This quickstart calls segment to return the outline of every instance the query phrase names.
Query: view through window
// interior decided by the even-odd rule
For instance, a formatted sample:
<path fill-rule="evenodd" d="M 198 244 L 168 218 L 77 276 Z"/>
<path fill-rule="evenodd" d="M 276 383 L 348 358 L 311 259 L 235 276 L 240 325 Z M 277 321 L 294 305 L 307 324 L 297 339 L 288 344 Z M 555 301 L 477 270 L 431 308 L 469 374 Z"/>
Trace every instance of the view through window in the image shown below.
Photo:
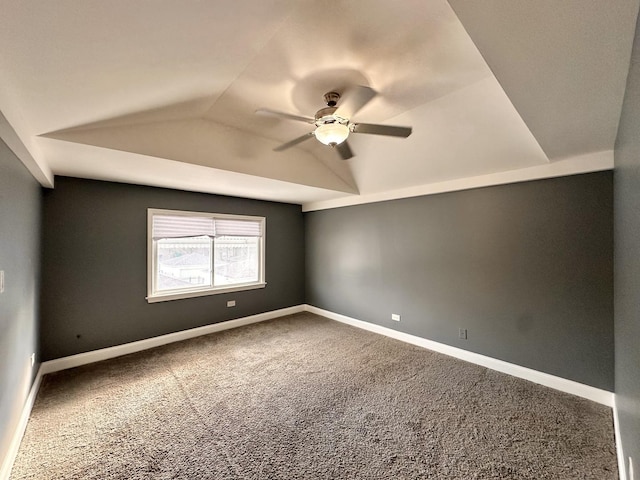
<path fill-rule="evenodd" d="M 264 285 L 263 237 L 265 218 L 255 217 L 160 210 L 149 209 L 149 245 L 151 261 L 149 298 L 169 299 L 208 294 L 241 289 L 236 287 L 256 288 Z"/>

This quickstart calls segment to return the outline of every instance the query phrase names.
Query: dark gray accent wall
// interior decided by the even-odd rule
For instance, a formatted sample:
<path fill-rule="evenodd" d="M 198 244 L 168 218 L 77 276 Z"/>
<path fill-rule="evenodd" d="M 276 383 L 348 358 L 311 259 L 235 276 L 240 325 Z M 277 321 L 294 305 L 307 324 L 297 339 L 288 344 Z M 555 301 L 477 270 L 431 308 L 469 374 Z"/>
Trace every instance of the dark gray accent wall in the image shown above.
<path fill-rule="evenodd" d="M 306 302 L 317 307 L 611 391 L 614 387 L 613 298 L 613 265 L 612 172 L 596 173 L 513 184 L 306 213 Z M 468 329 L 468 340 L 458 340 L 459 327 Z M 391 320 L 392 312 L 402 315 L 399 323 Z"/>
<path fill-rule="evenodd" d="M 304 300 L 304 234 L 303 217 L 300 205 L 295 205 L 115 183 L 60 177 L 56 177 L 56 188 L 44 194 L 41 339 L 43 360 L 47 360 L 125 343 L 250 315 L 302 304 Z M 148 207 L 154 208 L 265 216 L 266 220 L 266 288 L 262 289 L 149 304 L 145 298 L 147 290 L 147 211 Z M 226 308 L 226 300 L 236 299 L 237 307 Z"/>
<path fill-rule="evenodd" d="M 615 149 L 614 190 L 615 224 L 614 230 L 615 246 L 615 380 L 616 400 L 625 464 L 630 456 L 634 458 L 636 479 L 640 473 L 640 27 L 637 27 L 627 86 Z"/>
<path fill-rule="evenodd" d="M 31 369 L 30 357 L 32 353 L 38 353 L 38 284 L 40 261 L 40 232 L 41 188 L 37 182 L 8 147 L 0 140 L 0 269 L 5 271 L 5 292 L 0 295 L 0 465 L 18 422 L 32 382 L 38 367 L 38 363 Z"/>

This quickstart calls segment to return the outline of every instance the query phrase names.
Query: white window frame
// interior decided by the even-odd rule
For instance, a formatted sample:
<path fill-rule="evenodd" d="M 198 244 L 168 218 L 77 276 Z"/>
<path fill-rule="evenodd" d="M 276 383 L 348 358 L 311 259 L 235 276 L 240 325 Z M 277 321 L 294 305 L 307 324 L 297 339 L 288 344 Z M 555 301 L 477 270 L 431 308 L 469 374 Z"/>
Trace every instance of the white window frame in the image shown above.
<path fill-rule="evenodd" d="M 147 213 L 147 302 L 152 303 L 234 292 L 264 288 L 266 284 L 265 279 L 265 251 L 266 221 L 265 217 L 229 214 L 225 214 L 148 208 Z M 229 219 L 259 221 L 261 225 L 262 235 L 259 244 L 259 270 L 258 281 L 228 286 L 214 287 L 208 286 L 183 289 L 156 291 L 157 266 L 156 261 L 157 240 L 153 240 L 153 217 L 156 215 L 185 216 L 193 217 L 194 216 L 218 219 Z M 212 257 L 214 253 L 212 248 Z"/>

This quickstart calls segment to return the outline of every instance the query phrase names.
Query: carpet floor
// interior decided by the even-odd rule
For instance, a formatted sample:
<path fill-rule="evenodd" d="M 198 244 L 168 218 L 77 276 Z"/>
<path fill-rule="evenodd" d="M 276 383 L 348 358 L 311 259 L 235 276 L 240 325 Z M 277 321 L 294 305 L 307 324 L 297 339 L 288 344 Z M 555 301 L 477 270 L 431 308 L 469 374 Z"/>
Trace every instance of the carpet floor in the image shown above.
<path fill-rule="evenodd" d="M 308 313 L 302 313 L 181 342 L 44 376 L 12 473 L 11 479 L 520 479 L 616 479 L 617 471 L 611 408 Z"/>

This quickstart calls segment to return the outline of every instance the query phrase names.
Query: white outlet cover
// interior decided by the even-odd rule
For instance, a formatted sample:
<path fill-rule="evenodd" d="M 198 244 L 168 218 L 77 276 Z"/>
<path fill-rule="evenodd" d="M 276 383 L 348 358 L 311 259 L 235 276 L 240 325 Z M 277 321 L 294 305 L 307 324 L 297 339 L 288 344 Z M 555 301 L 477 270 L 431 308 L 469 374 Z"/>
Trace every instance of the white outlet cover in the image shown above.
<path fill-rule="evenodd" d="M 401 318 L 400 314 L 392 314 L 391 316 L 392 320 L 396 321 L 400 321 L 401 319 Z"/>
<path fill-rule="evenodd" d="M 234 300 L 229 300 L 231 301 L 227 301 L 227 307 L 232 307 L 236 306 L 236 301 Z"/>

